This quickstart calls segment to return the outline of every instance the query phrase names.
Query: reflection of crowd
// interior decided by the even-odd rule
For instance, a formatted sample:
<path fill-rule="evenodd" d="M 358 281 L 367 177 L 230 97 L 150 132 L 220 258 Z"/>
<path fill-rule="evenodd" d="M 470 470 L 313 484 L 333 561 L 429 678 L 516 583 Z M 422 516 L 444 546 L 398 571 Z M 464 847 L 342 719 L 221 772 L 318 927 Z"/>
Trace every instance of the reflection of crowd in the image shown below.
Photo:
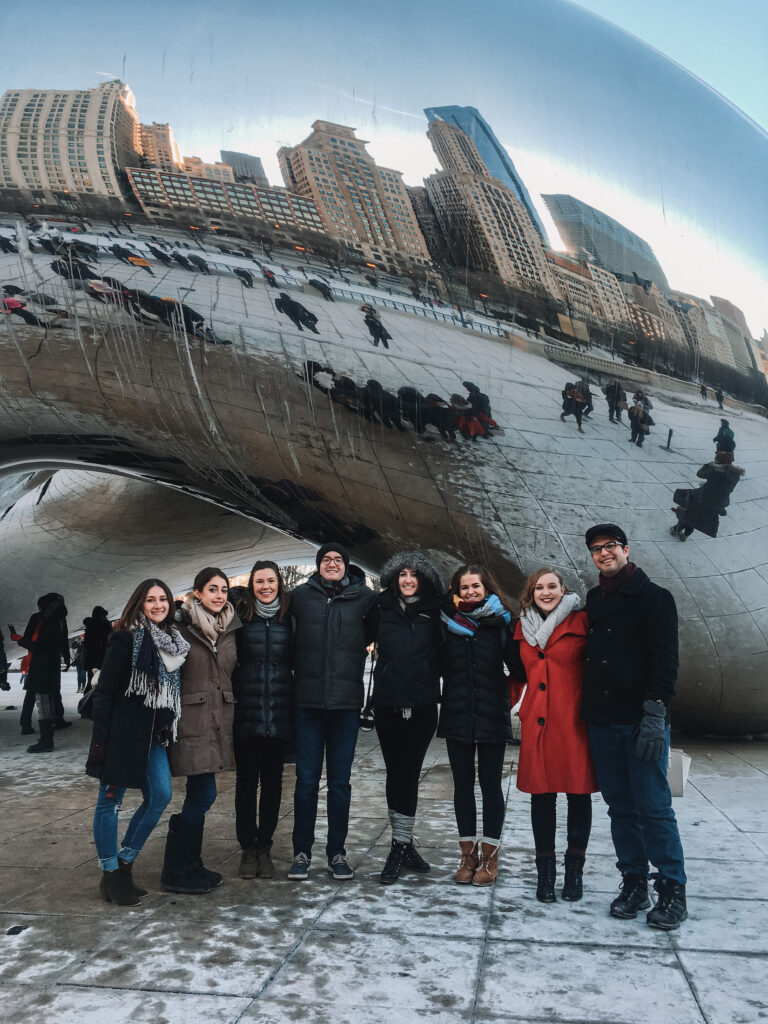
<path fill-rule="evenodd" d="M 399 388 L 396 395 L 384 389 L 379 381 L 370 378 L 362 387 L 349 377 L 338 374 L 330 367 L 309 359 L 305 364 L 305 379 L 333 401 L 372 423 L 379 423 L 386 427 L 406 431 L 403 420 L 407 421 L 419 435 L 423 435 L 428 426 L 433 426 L 444 440 L 454 441 L 459 433 L 466 439 L 475 441 L 481 437 L 491 437 L 493 430 L 500 429 L 493 418 L 489 398 L 471 381 L 462 382 L 468 395 L 452 394 L 448 401 L 433 393 L 423 395 L 414 387 L 406 385 Z"/>

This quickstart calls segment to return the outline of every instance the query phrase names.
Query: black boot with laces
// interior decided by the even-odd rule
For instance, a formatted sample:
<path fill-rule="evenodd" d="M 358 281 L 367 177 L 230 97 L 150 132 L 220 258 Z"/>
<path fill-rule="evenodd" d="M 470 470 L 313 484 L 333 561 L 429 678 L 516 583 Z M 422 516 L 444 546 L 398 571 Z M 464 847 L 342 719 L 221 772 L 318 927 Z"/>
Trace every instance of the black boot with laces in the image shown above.
<path fill-rule="evenodd" d="M 634 919 L 639 911 L 648 909 L 651 903 L 648 893 L 648 881 L 646 877 L 629 874 L 625 874 L 623 878 L 620 895 L 610 904 L 610 915 L 620 919 Z"/>
<path fill-rule="evenodd" d="M 658 899 L 655 907 L 647 914 L 646 919 L 649 926 L 667 931 L 676 930 L 681 922 L 687 919 L 688 915 L 686 903 L 686 889 L 685 885 L 668 878 L 661 877 L 653 884 L 658 894 Z"/>
<path fill-rule="evenodd" d="M 432 870 L 430 866 L 420 854 L 417 849 L 415 840 L 412 837 L 408 844 L 404 844 L 406 848 L 403 858 L 402 865 L 406 869 L 419 873 L 426 873 Z"/>
<path fill-rule="evenodd" d="M 406 852 L 408 848 L 409 844 L 393 840 L 388 858 L 381 872 L 380 879 L 383 884 L 392 884 L 400 877 Z"/>

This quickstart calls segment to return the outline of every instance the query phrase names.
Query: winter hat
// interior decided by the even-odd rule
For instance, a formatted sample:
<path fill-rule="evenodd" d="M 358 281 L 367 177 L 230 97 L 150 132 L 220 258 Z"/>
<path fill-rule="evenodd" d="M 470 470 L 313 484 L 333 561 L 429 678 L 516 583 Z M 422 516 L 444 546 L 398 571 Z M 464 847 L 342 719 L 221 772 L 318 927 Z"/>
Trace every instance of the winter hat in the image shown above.
<path fill-rule="evenodd" d="M 316 553 L 316 566 L 319 572 L 321 559 L 330 552 L 336 552 L 344 559 L 345 569 L 345 573 L 348 571 L 350 563 L 350 556 L 348 551 L 344 545 L 339 542 L 329 542 L 320 547 Z"/>
<path fill-rule="evenodd" d="M 383 589 L 396 588 L 399 574 L 405 568 L 411 569 L 420 580 L 430 585 L 436 595 L 442 594 L 445 590 L 440 573 L 432 561 L 422 551 L 405 551 L 394 554 L 382 567 L 380 578 L 380 584 Z"/>
<path fill-rule="evenodd" d="M 589 547 L 595 539 L 602 536 L 616 538 L 624 548 L 628 545 L 627 537 L 624 531 L 619 527 L 614 524 L 606 523 L 608 524 L 598 524 L 590 528 L 586 532 L 585 537 L 586 545 Z"/>

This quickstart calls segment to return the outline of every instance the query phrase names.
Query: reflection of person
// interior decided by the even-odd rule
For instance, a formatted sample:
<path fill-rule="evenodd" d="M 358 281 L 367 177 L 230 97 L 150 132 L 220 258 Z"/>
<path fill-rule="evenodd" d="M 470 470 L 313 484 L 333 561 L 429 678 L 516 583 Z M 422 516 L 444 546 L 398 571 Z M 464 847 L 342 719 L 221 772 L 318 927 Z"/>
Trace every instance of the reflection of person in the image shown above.
<path fill-rule="evenodd" d="M 460 884 L 491 885 L 497 879 L 500 840 L 504 817 L 502 775 L 506 744 L 511 741 L 510 696 L 503 666 L 516 664 L 516 653 L 509 626 L 511 615 L 502 599 L 500 589 L 484 566 L 462 565 L 453 575 L 441 617 L 445 627 L 445 641 L 441 650 L 443 690 L 439 724 L 437 734 L 445 739 L 454 785 L 454 804 L 462 859 L 453 880 Z M 475 791 L 476 769 L 482 795 L 483 834 L 478 842 Z"/>
<path fill-rule="evenodd" d="M 575 388 L 581 395 L 584 401 L 584 407 L 582 413 L 583 416 L 589 418 L 589 414 L 593 411 L 592 394 L 589 382 L 585 379 L 583 379 L 575 382 Z"/>
<path fill-rule="evenodd" d="M 373 346 L 377 347 L 380 341 L 383 344 L 384 348 L 389 349 L 388 341 L 391 340 L 391 336 L 382 323 L 376 312 L 371 308 L 365 313 L 364 320 L 371 337 Z"/>
<path fill-rule="evenodd" d="M 465 381 L 461 384 L 468 392 L 469 396 L 469 400 L 474 415 L 481 423 L 486 432 L 490 429 L 495 429 L 499 426 L 493 418 L 491 409 L 490 400 L 487 394 L 480 391 L 477 385 L 469 381 Z"/>
<path fill-rule="evenodd" d="M 181 704 L 179 672 L 189 647 L 173 624 L 173 597 L 167 585 L 156 578 L 143 581 L 131 595 L 110 639 L 93 697 L 93 732 L 85 773 L 100 780 L 93 824 L 93 834 L 102 874 L 101 892 L 104 899 L 118 905 L 136 905 L 147 891 L 135 885 L 132 876 L 133 865 L 173 794 L 166 746 L 176 733 Z M 127 787 L 141 789 L 143 801 L 132 817 L 119 850 L 117 836 L 118 814 Z"/>
<path fill-rule="evenodd" d="M 106 651 L 107 640 L 111 632 L 111 625 L 108 618 L 108 611 L 101 606 L 95 606 L 90 617 L 86 617 L 83 621 L 85 628 L 83 639 L 83 665 L 87 672 L 87 681 L 90 685 L 94 672 L 101 667 Z"/>
<path fill-rule="evenodd" d="M 700 389 L 701 397 L 706 400 L 707 398 L 707 387 L 706 385 L 702 383 Z"/>
<path fill-rule="evenodd" d="M 630 420 L 631 433 L 629 439 L 630 443 L 635 443 L 638 447 L 642 447 L 645 437 L 650 431 L 649 416 L 641 400 L 639 400 L 628 410 L 628 416 Z"/>
<path fill-rule="evenodd" d="M 620 382 L 616 380 L 609 383 L 605 388 L 605 393 L 608 405 L 609 415 L 610 422 L 621 422 L 621 410 L 627 408 L 627 398 L 626 393 L 621 386 Z"/>
<path fill-rule="evenodd" d="M 679 522 L 670 529 L 670 533 L 681 541 L 685 541 L 696 529 L 713 538 L 718 535 L 719 518 L 727 514 L 726 509 L 730 502 L 730 496 L 745 472 L 743 468 L 733 465 L 734 454 L 729 451 L 717 451 L 714 461 L 703 465 L 697 472 L 697 476 L 706 482 L 695 489 L 677 488 L 672 499 L 679 507 L 674 510 Z"/>
<path fill-rule="evenodd" d="M 34 691 L 25 689 L 23 704 L 19 722 L 22 735 L 32 735 L 36 731 L 32 726 L 32 714 L 36 704 Z M 24 688 L 32 653 L 28 652 L 20 661 L 20 676 L 19 683 Z M 9 631 L 11 640 L 16 643 L 20 643 L 22 637 L 15 629 L 12 624 L 8 624 Z"/>
<path fill-rule="evenodd" d="M 716 452 L 735 452 L 736 445 L 733 431 L 729 426 L 729 420 L 722 418 L 720 427 L 713 440 L 716 445 Z"/>
<path fill-rule="evenodd" d="M 589 622 L 583 683 L 582 718 L 588 724 L 590 744 L 600 790 L 607 805 L 623 891 L 610 905 L 611 916 L 630 920 L 651 906 L 648 894 L 649 861 L 660 873 L 654 885 L 659 898 L 646 917 L 649 926 L 672 931 L 687 917 L 684 858 L 666 774 L 669 746 L 669 709 L 674 699 L 678 662 L 678 630 L 676 605 L 670 592 L 650 581 L 646 573 L 629 560 L 629 548 L 625 532 L 614 524 L 599 524 L 586 531 L 586 542 L 599 575 L 599 585 L 588 592 L 585 604 Z"/>
<path fill-rule="evenodd" d="M 715 391 L 715 397 L 718 403 L 719 410 L 723 410 L 723 393 L 722 386 L 718 385 Z"/>
<path fill-rule="evenodd" d="M 578 432 L 584 433 L 582 426 L 582 413 L 584 406 L 583 396 L 578 391 L 574 383 L 567 382 L 561 393 L 562 397 L 562 412 L 560 416 L 561 421 L 565 422 L 567 416 L 574 415 L 577 423 Z"/>
<path fill-rule="evenodd" d="M 204 893 L 221 884 L 222 874 L 204 867 L 201 856 L 205 816 L 217 797 L 215 773 L 234 769 L 233 738 L 234 701 L 231 680 L 236 661 L 235 629 L 241 624 L 228 600 L 228 579 L 221 569 L 208 566 L 195 576 L 192 594 L 186 598 L 179 615 L 180 631 L 190 647 L 181 674 L 182 711 L 176 738 L 168 750 L 172 776 L 186 776 L 186 790 L 181 812 L 170 817 L 161 881 L 164 891 L 192 894 Z"/>
<path fill-rule="evenodd" d="M 292 735 L 293 703 L 292 643 L 293 633 L 289 598 L 278 565 L 271 561 L 257 561 L 251 570 L 246 598 L 237 606 L 242 625 L 236 632 L 237 664 L 233 678 L 233 691 L 236 700 L 234 722 L 234 751 L 236 767 L 235 800 L 236 834 L 242 851 L 239 872 L 241 878 L 270 878 L 275 875 L 270 853 L 280 811 L 283 769 L 287 745 Z"/>
<path fill-rule="evenodd" d="M 34 692 L 40 733 L 39 741 L 26 749 L 31 753 L 49 752 L 54 750 L 54 727 L 72 724 L 64 722 L 61 701 L 61 664 L 63 660 L 68 671 L 70 664 L 70 652 L 66 619 L 67 611 L 62 594 L 50 593 L 39 598 L 37 602 L 38 610 L 29 620 L 24 634 L 19 642 L 31 655 L 25 686 L 25 690 Z"/>
<path fill-rule="evenodd" d="M 354 873 L 347 859 L 345 845 L 347 835 L 351 794 L 350 778 L 359 725 L 359 713 L 363 703 L 363 678 L 367 644 L 372 638 L 365 620 L 376 597 L 365 584 L 363 572 L 350 565 L 349 553 L 340 542 L 321 545 L 316 555 L 317 573 L 290 593 L 295 633 L 294 645 L 296 752 L 296 784 L 294 800 L 293 860 L 288 876 L 292 880 L 306 880 L 314 842 L 320 777 L 325 756 L 327 780 L 327 806 L 328 828 L 326 852 L 329 872 L 337 880 L 350 880 Z"/>
<path fill-rule="evenodd" d="M 397 398 L 389 392 L 384 390 L 380 382 L 374 379 L 369 379 L 362 392 L 364 413 L 368 419 L 377 415 L 383 425 L 390 428 L 394 427 L 404 433 L 407 429 L 402 423 L 400 417 L 400 406 Z"/>
<path fill-rule="evenodd" d="M 531 818 L 536 854 L 538 901 L 555 902 L 556 851 L 556 794 L 567 794 L 567 848 L 564 859 L 565 875 L 561 895 L 564 900 L 576 901 L 582 898 L 582 875 L 591 827 L 592 812 L 591 793 L 598 791 L 586 725 L 579 720 L 587 629 L 587 613 L 578 610 L 581 603 L 579 596 L 568 592 L 558 571 L 544 568 L 534 572 L 527 580 L 520 599 L 520 618 L 514 633 L 528 685 L 520 709 L 521 741 L 517 780 L 517 789 L 531 794 Z"/>
<path fill-rule="evenodd" d="M 406 551 L 395 555 L 383 566 L 381 574 L 382 591 L 371 613 L 371 622 L 375 626 L 378 652 L 374 675 L 373 703 L 375 710 L 375 726 L 386 768 L 386 797 L 392 836 L 390 851 L 379 879 L 386 885 L 395 882 L 404 869 L 427 873 L 431 868 L 418 853 L 413 841 L 419 782 L 423 761 L 437 724 L 437 706 L 440 699 L 440 674 L 438 652 L 441 640 L 440 623 L 440 599 L 443 589 L 438 570 L 422 552 Z"/>
<path fill-rule="evenodd" d="M 286 292 L 281 292 L 278 299 L 275 302 L 275 308 L 289 318 L 301 332 L 304 326 L 315 333 L 319 334 L 316 325 L 318 318 L 301 304 L 294 300 Z"/>

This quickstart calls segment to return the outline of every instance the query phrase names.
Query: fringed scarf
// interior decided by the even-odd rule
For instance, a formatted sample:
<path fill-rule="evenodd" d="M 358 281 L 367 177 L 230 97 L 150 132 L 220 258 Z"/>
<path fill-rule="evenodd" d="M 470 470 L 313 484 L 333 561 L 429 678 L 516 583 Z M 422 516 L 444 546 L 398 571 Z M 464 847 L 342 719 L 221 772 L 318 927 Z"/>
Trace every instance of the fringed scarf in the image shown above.
<path fill-rule="evenodd" d="M 480 604 L 474 604 L 459 601 L 455 598 L 456 611 L 453 616 L 449 616 L 445 612 L 441 612 L 441 619 L 450 632 L 463 636 L 473 636 L 477 631 L 480 625 L 480 619 L 487 618 L 501 618 L 507 626 L 511 619 L 511 613 L 505 609 L 500 600 L 495 594 L 489 594 Z"/>
<path fill-rule="evenodd" d="M 565 594 L 559 603 L 546 617 L 542 617 L 536 606 L 532 605 L 523 610 L 520 617 L 520 624 L 525 639 L 530 646 L 544 650 L 554 630 L 567 619 L 569 615 L 579 607 L 581 600 L 578 594 Z"/>
<path fill-rule="evenodd" d="M 139 616 L 139 625 L 131 631 L 132 639 L 132 668 L 130 680 L 126 692 L 127 696 L 135 695 L 141 698 L 147 707 L 167 710 L 173 713 L 172 738 L 176 739 L 177 725 L 181 710 L 180 668 L 189 650 L 189 644 L 173 626 L 170 634 L 148 620 L 142 611 Z"/>

